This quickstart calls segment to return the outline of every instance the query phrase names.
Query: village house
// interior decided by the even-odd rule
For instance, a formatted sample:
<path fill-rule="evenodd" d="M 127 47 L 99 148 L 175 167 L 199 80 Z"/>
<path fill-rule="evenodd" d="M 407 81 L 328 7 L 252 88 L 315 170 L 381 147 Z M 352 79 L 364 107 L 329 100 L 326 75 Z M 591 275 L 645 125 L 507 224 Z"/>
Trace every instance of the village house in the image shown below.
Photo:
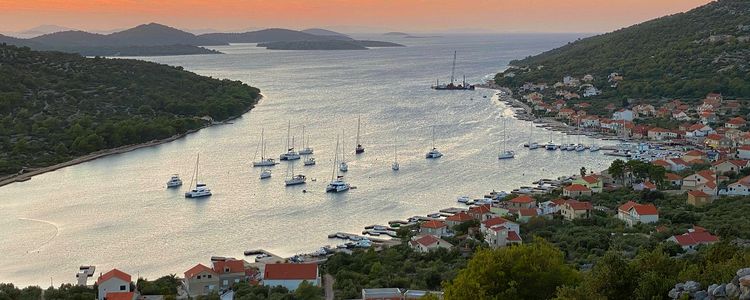
<path fill-rule="evenodd" d="M 513 222 L 501 217 L 495 217 L 490 219 L 483 221 L 480 226 L 480 232 L 485 235 L 490 234 L 490 230 L 495 227 L 502 226 L 516 232 L 520 232 L 520 227 L 518 223 Z"/>
<path fill-rule="evenodd" d="M 420 229 L 420 233 L 424 234 L 433 235 L 440 237 L 448 235 L 448 227 L 446 223 L 442 221 L 435 220 L 431 220 L 421 224 Z"/>
<path fill-rule="evenodd" d="M 565 203 L 565 199 L 558 199 L 556 200 L 551 201 L 547 201 L 540 203 L 539 204 L 539 208 L 541 211 L 541 215 L 545 216 L 559 213 L 561 206 Z"/>
<path fill-rule="evenodd" d="M 704 185 L 707 183 L 716 181 L 717 175 L 713 171 L 709 170 L 704 170 L 697 173 L 688 176 L 683 179 L 682 186 L 682 190 L 688 191 L 700 189 Z"/>
<path fill-rule="evenodd" d="M 207 295 L 214 291 L 218 291 L 218 287 L 220 283 L 218 274 L 212 269 L 202 264 L 198 264 L 185 272 L 184 273 L 184 283 L 186 291 L 190 297 L 197 298 L 195 297 Z"/>
<path fill-rule="evenodd" d="M 730 118 L 725 124 L 726 129 L 727 128 L 734 129 L 739 129 L 745 126 L 746 124 L 746 120 L 740 117 Z"/>
<path fill-rule="evenodd" d="M 642 182 L 633 184 L 632 187 L 635 191 L 654 191 L 658 190 L 657 186 L 653 183 L 649 181 L 644 181 Z"/>
<path fill-rule="evenodd" d="M 737 182 L 728 185 L 726 191 L 724 191 L 724 195 L 735 196 L 745 196 L 750 195 L 750 176 L 748 176 L 738 180 Z"/>
<path fill-rule="evenodd" d="M 600 127 L 600 122 L 598 117 L 591 115 L 581 118 L 581 126 L 585 128 L 593 128 Z"/>
<path fill-rule="evenodd" d="M 219 288 L 224 289 L 230 288 L 233 284 L 241 282 L 245 277 L 245 268 L 243 260 L 229 259 L 223 260 L 216 260 L 212 261 L 213 267 L 212 269 L 218 274 L 219 280 Z"/>
<path fill-rule="evenodd" d="M 728 173 L 738 173 L 742 170 L 748 167 L 748 160 L 722 160 L 713 163 L 710 169 L 714 172 L 721 175 Z"/>
<path fill-rule="evenodd" d="M 557 118 L 560 119 L 569 119 L 575 114 L 575 110 L 567 108 L 562 108 L 564 109 L 560 109 L 557 115 Z"/>
<path fill-rule="evenodd" d="M 522 195 L 508 201 L 510 204 L 510 208 L 516 209 L 527 208 L 534 208 L 537 206 L 535 200 L 530 196 L 526 195 Z"/>
<path fill-rule="evenodd" d="M 677 110 L 673 112 L 672 113 L 672 119 L 674 119 L 680 121 L 687 121 L 691 120 L 691 118 L 687 113 L 686 111 L 682 110 Z"/>
<path fill-rule="evenodd" d="M 101 275 L 96 282 L 98 290 L 98 300 L 103 300 L 107 298 L 108 293 L 112 293 L 116 292 L 121 293 L 126 293 L 131 292 L 131 276 L 128 274 L 117 269 L 113 269 Z"/>
<path fill-rule="evenodd" d="M 448 242 L 437 237 L 432 235 L 422 235 L 420 236 L 416 236 L 411 238 L 410 244 L 411 248 L 418 252 L 425 253 L 436 250 L 441 248 L 450 249 L 454 246 Z"/>
<path fill-rule="evenodd" d="M 591 196 L 593 191 L 589 188 L 583 185 L 579 184 L 572 184 L 563 188 L 563 196 L 573 198 L 584 196 Z"/>
<path fill-rule="evenodd" d="M 706 124 L 710 124 L 718 122 L 718 118 L 714 111 L 702 111 L 704 112 L 699 112 L 701 123 Z"/>
<path fill-rule="evenodd" d="M 451 228 L 464 223 L 467 222 L 474 220 L 472 216 L 467 213 L 462 211 L 455 214 L 446 218 L 445 221 L 447 225 Z"/>
<path fill-rule="evenodd" d="M 634 117 L 634 114 L 632 110 L 626 109 L 622 109 L 612 114 L 611 120 L 616 120 L 633 121 Z"/>
<path fill-rule="evenodd" d="M 596 175 L 588 175 L 576 179 L 571 182 L 574 184 L 579 184 L 591 189 L 592 193 L 601 193 L 603 188 L 603 182 L 600 176 Z"/>
<path fill-rule="evenodd" d="M 505 247 L 514 244 L 521 244 L 522 240 L 518 232 L 519 231 L 514 231 L 507 227 L 500 225 L 491 227 L 488 232 L 485 236 L 485 240 L 492 249 L 496 248 Z"/>
<path fill-rule="evenodd" d="M 594 81 L 594 76 L 590 74 L 587 74 L 582 77 L 582 81 L 586 82 L 590 82 Z"/>
<path fill-rule="evenodd" d="M 668 183 L 673 187 L 677 187 L 677 188 L 681 187 L 682 183 L 682 178 L 680 175 L 673 173 L 666 173 L 665 176 Z"/>
<path fill-rule="evenodd" d="M 266 264 L 263 273 L 263 285 L 271 287 L 280 286 L 287 288 L 290 291 L 295 291 L 303 281 L 314 286 L 321 286 L 321 280 L 318 265 L 315 263 L 278 263 L 276 264 Z"/>
<path fill-rule="evenodd" d="M 703 245 L 709 245 L 718 242 L 719 238 L 711 234 L 703 228 L 701 228 L 696 226 L 685 234 L 673 236 L 667 239 L 667 241 L 675 242 L 679 245 L 685 250 L 695 250 L 698 246 Z"/>
<path fill-rule="evenodd" d="M 736 153 L 736 157 L 742 159 L 750 159 L 750 145 L 743 145 L 738 147 L 737 148 Z"/>
<path fill-rule="evenodd" d="M 718 134 L 709 134 L 705 139 L 704 141 L 705 145 L 714 149 L 726 148 L 731 147 L 732 143 L 730 139 L 726 138 L 723 134 L 720 134 L 716 133 Z"/>
<path fill-rule="evenodd" d="M 622 205 L 618 209 L 618 213 L 617 217 L 631 227 L 639 223 L 654 223 L 658 222 L 659 218 L 658 211 L 656 207 L 652 204 L 639 204 L 633 201 L 629 201 Z"/>
<path fill-rule="evenodd" d="M 684 161 L 688 162 L 692 162 L 698 160 L 706 160 L 707 156 L 708 155 L 704 152 L 699 150 L 691 150 L 687 152 L 681 157 Z"/>
<path fill-rule="evenodd" d="M 663 140 L 669 140 L 674 139 L 678 137 L 677 133 L 673 132 L 674 131 L 656 127 L 658 128 L 652 128 L 648 130 L 648 138 L 652 140 L 662 141 Z"/>
<path fill-rule="evenodd" d="M 601 95 L 602 92 L 600 90 L 593 86 L 588 86 L 584 88 L 583 93 L 582 92 L 583 97 L 591 97 Z"/>
<path fill-rule="evenodd" d="M 591 217 L 593 209 L 593 205 L 589 202 L 585 202 L 574 200 L 567 200 L 562 206 L 560 210 L 561 215 L 567 220 L 571 221 L 577 219 L 587 219 Z"/>
<path fill-rule="evenodd" d="M 701 206 L 712 203 L 713 199 L 712 196 L 700 190 L 692 190 L 694 191 L 689 191 L 687 194 L 687 204 L 695 206 Z"/>
<path fill-rule="evenodd" d="M 480 222 L 488 219 L 494 217 L 494 216 L 491 212 L 490 208 L 492 208 L 488 205 L 479 205 L 481 206 L 476 206 L 469 209 L 467 213 L 474 219 L 480 221 Z"/>
<path fill-rule="evenodd" d="M 685 132 L 685 136 L 689 138 L 693 138 L 704 137 L 708 135 L 708 134 L 715 133 L 715 132 L 710 126 L 700 123 L 696 124 L 694 124 L 687 128 Z"/>
<path fill-rule="evenodd" d="M 522 223 L 527 223 L 531 218 L 539 216 L 539 213 L 537 208 L 522 208 L 517 210 L 517 221 L 521 222 Z"/>

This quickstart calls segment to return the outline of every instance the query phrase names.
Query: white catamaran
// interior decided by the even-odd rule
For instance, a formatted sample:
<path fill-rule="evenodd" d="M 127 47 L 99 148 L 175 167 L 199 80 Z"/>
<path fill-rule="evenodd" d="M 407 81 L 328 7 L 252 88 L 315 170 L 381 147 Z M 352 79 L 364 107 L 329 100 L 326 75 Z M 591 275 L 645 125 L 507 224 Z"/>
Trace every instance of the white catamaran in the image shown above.
<path fill-rule="evenodd" d="M 290 135 L 291 123 L 289 120 L 287 135 L 286 146 L 287 152 L 280 155 L 280 160 L 296 160 L 300 159 L 300 155 L 296 152 L 292 143 L 291 148 L 290 145 Z"/>
<path fill-rule="evenodd" d="M 313 154 L 314 150 L 309 144 L 309 138 L 306 134 L 305 126 L 303 126 L 303 136 L 302 134 L 303 141 L 302 146 L 303 148 L 299 152 L 300 155 L 308 155 Z"/>
<path fill-rule="evenodd" d="M 498 155 L 498 159 L 510 159 L 515 157 L 515 152 L 511 150 L 507 150 L 507 136 L 506 131 L 507 129 L 506 124 L 506 120 L 507 119 L 503 118 L 503 151 Z"/>
<path fill-rule="evenodd" d="M 435 146 L 435 129 L 433 125 L 432 132 L 432 149 L 428 152 L 426 153 L 425 157 L 428 159 L 434 159 L 442 157 L 443 155 Z"/>
<path fill-rule="evenodd" d="M 287 170 L 288 174 L 287 175 L 288 178 L 285 180 L 285 185 L 287 186 L 305 184 L 306 182 L 306 176 L 301 174 L 294 175 L 294 163 L 291 163 L 291 173 L 288 172 L 288 168 Z M 288 177 L 289 175 L 290 173 L 292 177 Z"/>
<path fill-rule="evenodd" d="M 261 157 L 260 161 L 254 161 L 253 163 L 253 167 L 263 167 L 274 166 L 278 164 L 273 158 L 269 158 L 265 156 L 266 145 L 264 137 L 264 129 L 262 129 L 261 135 L 261 139 L 259 147 L 261 148 Z M 256 149 L 256 153 L 257 155 L 257 151 Z"/>
<path fill-rule="evenodd" d="M 361 119 L 362 118 L 358 117 L 358 123 L 357 130 L 356 143 L 355 154 L 360 154 L 365 152 L 365 148 L 363 146 L 360 142 L 360 131 Z"/>
<path fill-rule="evenodd" d="M 185 193 L 185 198 L 197 198 L 211 196 L 212 194 L 210 189 L 205 184 L 198 181 L 199 175 L 198 177 L 199 154 L 196 160 L 196 165 L 194 175 L 191 179 L 191 187 L 194 181 L 195 183 L 195 188 Z"/>
<path fill-rule="evenodd" d="M 331 192 L 335 193 L 342 192 L 349 190 L 351 186 L 344 180 L 344 176 L 338 174 L 337 167 L 337 163 L 339 147 L 339 139 L 337 138 L 336 148 L 335 153 L 332 171 L 331 181 L 326 187 L 326 192 Z"/>

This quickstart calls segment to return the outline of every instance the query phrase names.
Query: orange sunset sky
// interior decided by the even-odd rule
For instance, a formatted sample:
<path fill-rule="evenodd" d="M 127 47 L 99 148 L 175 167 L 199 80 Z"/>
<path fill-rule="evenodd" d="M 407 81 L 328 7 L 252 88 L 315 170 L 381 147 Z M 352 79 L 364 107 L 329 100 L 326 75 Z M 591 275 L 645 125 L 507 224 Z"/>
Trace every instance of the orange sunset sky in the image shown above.
<path fill-rule="evenodd" d="M 104 30 L 130 27 L 143 23 L 156 22 L 180 28 L 195 29 L 211 28 L 221 30 L 237 30 L 252 27 L 282 27 L 296 29 L 320 27 L 351 31 L 375 31 L 392 30 L 418 32 L 434 32 L 462 30 L 477 30 L 493 32 L 600 32 L 609 31 L 668 14 L 682 12 L 709 2 L 708 0 L 341 0 L 114 0 L 0 0 L 0 30 L 5 32 L 22 30 L 44 24 L 51 24 L 86 30 Z"/>

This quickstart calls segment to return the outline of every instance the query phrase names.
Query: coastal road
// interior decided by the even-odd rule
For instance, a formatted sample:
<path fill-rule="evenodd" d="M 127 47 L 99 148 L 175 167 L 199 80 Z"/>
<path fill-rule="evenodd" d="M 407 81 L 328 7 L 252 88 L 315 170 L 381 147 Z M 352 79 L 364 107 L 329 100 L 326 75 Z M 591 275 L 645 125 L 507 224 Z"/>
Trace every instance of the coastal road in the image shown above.
<path fill-rule="evenodd" d="M 333 276 L 329 274 L 325 274 L 324 277 L 323 284 L 324 282 L 325 298 L 327 300 L 334 300 L 334 294 L 333 289 L 334 281 L 335 281 Z"/>

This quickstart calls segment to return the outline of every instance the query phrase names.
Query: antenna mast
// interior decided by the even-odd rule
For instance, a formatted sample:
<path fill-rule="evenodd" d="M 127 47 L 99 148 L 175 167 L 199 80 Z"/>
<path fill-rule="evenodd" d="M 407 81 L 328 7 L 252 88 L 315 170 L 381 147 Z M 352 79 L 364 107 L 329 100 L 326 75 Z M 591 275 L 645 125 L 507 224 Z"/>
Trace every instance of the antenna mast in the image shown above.
<path fill-rule="evenodd" d="M 454 77 L 455 69 L 456 59 L 457 51 L 454 51 L 454 55 L 452 68 L 451 77 L 451 84 L 455 83 L 454 82 Z"/>

